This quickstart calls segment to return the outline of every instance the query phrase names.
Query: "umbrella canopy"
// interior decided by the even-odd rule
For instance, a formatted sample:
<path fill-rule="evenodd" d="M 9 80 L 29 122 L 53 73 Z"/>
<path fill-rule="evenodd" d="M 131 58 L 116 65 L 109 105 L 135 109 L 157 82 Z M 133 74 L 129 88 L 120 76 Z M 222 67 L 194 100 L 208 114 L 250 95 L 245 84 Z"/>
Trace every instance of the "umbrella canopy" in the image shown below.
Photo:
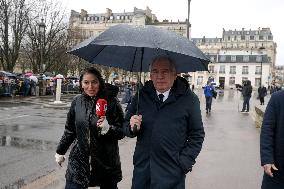
<path fill-rule="evenodd" d="M 171 57 L 176 63 L 178 73 L 184 72 L 201 71 L 208 70 L 207 67 L 210 60 L 188 39 L 173 32 L 152 26 L 136 26 L 121 24 L 112 27 L 102 33 L 97 37 L 92 37 L 84 41 L 67 52 L 74 55 L 75 55 L 91 63 L 114 67 L 120 68 L 128 71 L 145 72 L 149 72 L 149 65 L 153 60 L 156 57 L 160 55 L 165 55 Z"/>
<path fill-rule="evenodd" d="M 30 80 L 33 80 L 36 84 L 38 82 L 38 78 L 36 76 L 32 75 L 28 78 L 30 78 Z"/>
<path fill-rule="evenodd" d="M 33 73 L 31 72 L 26 72 L 24 75 L 25 77 L 29 77 L 33 75 Z"/>

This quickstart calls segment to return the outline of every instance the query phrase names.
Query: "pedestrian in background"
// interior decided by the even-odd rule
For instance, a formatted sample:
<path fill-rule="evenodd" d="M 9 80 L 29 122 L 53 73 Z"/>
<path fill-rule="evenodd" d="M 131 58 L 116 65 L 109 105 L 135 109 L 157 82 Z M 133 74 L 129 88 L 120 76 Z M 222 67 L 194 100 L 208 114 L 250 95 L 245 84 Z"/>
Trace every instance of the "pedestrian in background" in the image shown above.
<path fill-rule="evenodd" d="M 242 89 L 238 89 L 242 92 L 243 100 L 243 104 L 242 111 L 240 112 L 244 113 L 245 112 L 249 112 L 250 108 L 250 100 L 252 92 L 252 89 L 251 82 L 252 81 L 248 80 L 244 82 Z"/>
<path fill-rule="evenodd" d="M 210 81 L 207 81 L 207 83 L 205 87 L 204 88 L 204 93 L 206 100 L 206 113 L 209 114 L 207 113 L 211 112 L 212 101 L 214 90 L 215 90 L 213 86 L 212 86 Z"/>
<path fill-rule="evenodd" d="M 261 164 L 264 168 L 264 172 L 262 184 L 262 189 L 284 189 L 284 139 L 283 141 L 284 135 L 284 91 L 280 91 L 272 94 L 272 95 L 266 109 L 264 116 L 261 130 L 260 141 L 260 146 Z"/>
<path fill-rule="evenodd" d="M 264 85 L 263 85 L 259 87 L 258 90 L 258 96 L 260 101 L 260 105 L 264 105 L 264 98 L 267 94 L 267 90 L 265 86 L 264 88 Z"/>
<path fill-rule="evenodd" d="M 57 148 L 55 157 L 57 163 L 61 166 L 65 158 L 64 155 L 72 143 L 75 143 L 70 153 L 66 175 L 66 184 L 65 189 L 85 189 L 91 186 L 100 186 L 101 189 L 117 189 L 117 184 L 122 178 L 122 174 L 121 167 L 118 144 L 118 140 L 122 139 L 124 136 L 121 128 L 124 120 L 123 112 L 120 104 L 116 96 L 118 92 L 118 88 L 109 84 L 106 86 L 99 71 L 92 67 L 86 70 L 80 77 L 80 89 L 82 90 L 82 94 L 75 97 L 68 113 L 64 133 Z M 96 106 L 97 100 L 102 98 L 107 100 L 107 105 L 106 116 L 102 117 L 98 117 L 96 114 Z"/>
<path fill-rule="evenodd" d="M 200 108 L 200 104 L 197 96 L 190 90 L 188 82 L 183 77 L 177 77 L 175 64 L 169 57 L 163 56 L 159 56 L 150 64 L 150 81 L 147 81 L 139 93 L 139 106 L 138 115 L 136 115 L 137 111 L 138 95 L 136 94 L 131 103 L 129 110 L 126 114 L 126 121 L 124 124 L 125 134 L 130 137 L 137 137 L 137 141 L 133 159 L 134 168 L 132 182 L 132 189 L 148 189 L 152 188 L 173 189 L 185 189 L 185 178 L 187 173 L 191 171 L 197 157 L 201 149 L 204 138 L 204 132 Z"/>

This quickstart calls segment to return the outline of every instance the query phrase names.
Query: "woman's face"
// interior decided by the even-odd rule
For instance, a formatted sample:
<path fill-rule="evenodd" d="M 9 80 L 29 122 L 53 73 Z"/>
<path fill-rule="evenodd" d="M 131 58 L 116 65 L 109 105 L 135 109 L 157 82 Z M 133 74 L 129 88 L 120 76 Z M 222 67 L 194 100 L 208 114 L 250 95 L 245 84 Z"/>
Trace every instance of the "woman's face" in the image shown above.
<path fill-rule="evenodd" d="M 81 84 L 84 92 L 89 96 L 94 97 L 92 96 L 96 96 L 99 91 L 100 84 L 98 78 L 94 75 L 89 73 L 85 73 L 87 74 L 84 74 L 81 82 L 82 82 Z"/>

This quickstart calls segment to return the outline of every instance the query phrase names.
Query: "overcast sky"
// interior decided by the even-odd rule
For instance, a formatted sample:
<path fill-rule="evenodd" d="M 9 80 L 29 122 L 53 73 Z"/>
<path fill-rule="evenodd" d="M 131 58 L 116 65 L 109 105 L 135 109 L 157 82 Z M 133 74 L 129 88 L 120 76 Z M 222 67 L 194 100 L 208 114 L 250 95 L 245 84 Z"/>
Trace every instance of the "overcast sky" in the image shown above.
<path fill-rule="evenodd" d="M 222 30 L 236 29 L 241 30 L 242 28 L 256 30 L 260 27 L 270 27 L 275 41 L 277 44 L 277 52 L 276 65 L 284 65 L 284 26 L 283 22 L 284 14 L 284 0 L 203 0 L 191 0 L 190 19 L 192 26 L 192 38 L 207 37 L 222 37 Z M 145 9 L 147 5 L 157 17 L 159 21 L 166 19 L 174 21 L 180 20 L 183 21 L 187 18 L 187 10 L 188 0 L 60 0 L 63 2 L 63 6 L 66 6 L 68 12 L 72 9 L 80 12 L 81 9 L 85 9 L 90 13 L 106 13 L 106 8 L 110 8 L 114 13 L 120 13 L 124 11 L 131 12 L 135 6 L 140 9 Z"/>

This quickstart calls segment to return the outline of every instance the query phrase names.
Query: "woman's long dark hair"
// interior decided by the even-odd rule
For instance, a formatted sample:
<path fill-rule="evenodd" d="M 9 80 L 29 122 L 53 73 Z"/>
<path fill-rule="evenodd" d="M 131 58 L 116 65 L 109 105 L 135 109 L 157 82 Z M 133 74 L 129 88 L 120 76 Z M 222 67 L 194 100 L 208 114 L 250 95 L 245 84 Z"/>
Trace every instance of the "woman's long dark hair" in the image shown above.
<path fill-rule="evenodd" d="M 81 73 L 79 80 L 79 85 L 81 94 L 83 91 L 82 84 L 83 76 L 87 74 L 91 74 L 95 76 L 95 78 L 96 76 L 100 84 L 99 89 L 99 93 L 105 88 L 104 79 L 103 79 L 101 74 L 97 69 L 93 67 L 90 67 L 86 69 Z"/>

